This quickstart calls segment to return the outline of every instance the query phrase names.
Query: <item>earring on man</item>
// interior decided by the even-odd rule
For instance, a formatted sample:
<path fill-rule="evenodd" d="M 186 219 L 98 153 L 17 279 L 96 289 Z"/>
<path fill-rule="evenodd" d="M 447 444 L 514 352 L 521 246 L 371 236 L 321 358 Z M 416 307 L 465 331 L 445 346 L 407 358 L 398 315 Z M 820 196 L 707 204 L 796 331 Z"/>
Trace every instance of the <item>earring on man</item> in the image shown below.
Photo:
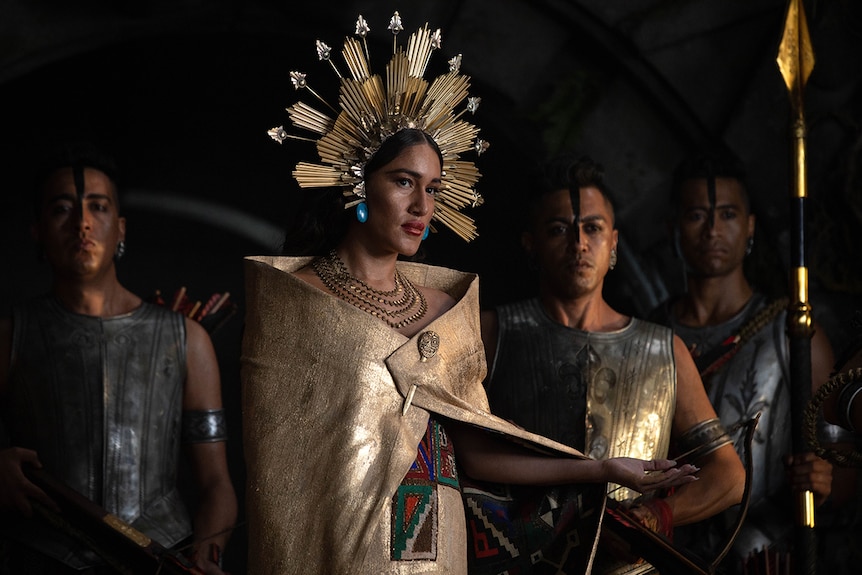
<path fill-rule="evenodd" d="M 618 261 L 616 249 L 614 248 L 610 251 L 609 270 L 613 270 L 615 267 Z"/>
<path fill-rule="evenodd" d="M 126 250 L 126 246 L 124 240 L 120 240 L 117 245 L 114 257 L 115 260 L 121 260 L 124 255 Z"/>
<path fill-rule="evenodd" d="M 356 216 L 357 220 L 361 223 L 365 223 L 368 218 L 368 210 L 367 205 L 364 201 L 356 204 Z"/>
<path fill-rule="evenodd" d="M 751 254 L 753 247 L 754 243 L 754 239 L 751 235 L 748 239 L 745 251 L 745 255 L 747 256 Z"/>

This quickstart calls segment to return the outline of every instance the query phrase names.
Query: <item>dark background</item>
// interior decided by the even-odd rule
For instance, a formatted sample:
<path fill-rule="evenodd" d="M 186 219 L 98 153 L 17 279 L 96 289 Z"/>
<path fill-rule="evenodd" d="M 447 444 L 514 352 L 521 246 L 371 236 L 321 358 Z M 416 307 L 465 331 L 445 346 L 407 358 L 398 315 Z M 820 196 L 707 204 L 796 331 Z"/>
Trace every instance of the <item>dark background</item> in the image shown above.
<path fill-rule="evenodd" d="M 528 165 L 564 149 L 585 152 L 604 164 L 616 196 L 621 239 L 620 264 L 606 282 L 607 297 L 620 311 L 643 315 L 663 299 L 683 289 L 682 268 L 667 245 L 665 222 L 671 170 L 684 153 L 709 144 L 734 150 L 749 167 L 751 195 L 758 218 L 755 249 L 749 262 L 750 279 L 769 294 L 787 291 L 790 248 L 790 110 L 788 94 L 775 62 L 786 10 L 786 0 L 638 0 L 622 2 L 595 0 L 479 0 L 416 2 L 161 1 L 138 2 L 3 0 L 0 30 L 0 133 L 3 137 L 0 256 L 2 314 L 15 302 L 47 289 L 50 278 L 29 235 L 31 208 L 27 169 L 30 156 L 41 147 L 73 133 L 86 133 L 108 144 L 124 170 L 122 208 L 127 220 L 127 255 L 119 265 L 120 281 L 145 298 L 159 290 L 168 297 L 183 285 L 194 300 L 228 290 L 239 311 L 213 335 L 222 368 L 231 428 L 231 466 L 240 493 L 244 482 L 240 444 L 238 361 L 243 309 L 242 256 L 278 252 L 282 221 L 298 206 L 290 171 L 298 159 L 315 160 L 313 144 L 289 142 L 279 147 L 265 132 L 289 121 L 284 109 L 299 98 L 288 80 L 291 69 L 307 72 L 310 85 L 333 102 L 334 73 L 316 58 L 314 40 L 321 39 L 337 51 L 361 13 L 372 28 L 368 38 L 374 70 L 379 72 L 391 52 L 390 15 L 399 9 L 405 28 L 401 40 L 423 23 L 443 31 L 442 54 L 434 55 L 431 70 L 441 71 L 450 57 L 463 53 L 462 71 L 474 78 L 471 94 L 483 97 L 474 119 L 492 148 L 477 161 L 484 176 L 478 187 L 487 203 L 470 213 L 478 220 L 480 238 L 466 246 L 445 229 L 425 243 L 428 262 L 480 273 L 483 305 L 490 306 L 531 294 L 534 286 L 517 241 Z M 816 63 L 805 92 L 809 201 L 808 241 L 813 311 L 839 351 L 858 333 L 862 274 L 862 3 L 855 0 L 806 2 Z M 235 538 L 234 558 L 242 554 L 243 532 Z"/>

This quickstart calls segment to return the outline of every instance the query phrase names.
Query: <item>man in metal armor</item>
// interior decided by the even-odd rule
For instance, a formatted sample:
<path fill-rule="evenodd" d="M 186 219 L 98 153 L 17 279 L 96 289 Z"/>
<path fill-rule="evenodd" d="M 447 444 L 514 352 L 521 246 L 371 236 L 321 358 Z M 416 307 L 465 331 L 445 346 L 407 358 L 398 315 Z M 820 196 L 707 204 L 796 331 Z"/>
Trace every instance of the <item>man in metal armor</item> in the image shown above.
<path fill-rule="evenodd" d="M 206 573 L 223 573 L 217 563 L 236 517 L 236 499 L 229 475 L 225 448 L 226 432 L 217 361 L 209 336 L 199 324 L 163 307 L 146 303 L 118 282 L 115 263 L 125 252 L 125 219 L 119 216 L 116 168 L 112 160 L 89 144 L 67 145 L 39 169 L 33 234 L 53 276 L 51 292 L 13 308 L 12 317 L 0 322 L 0 468 L 0 505 L 5 567 L 11 573 L 113 573 L 95 553 L 67 531 L 48 527 L 39 509 L 58 510 L 58 504 L 26 476 L 28 466 L 40 468 L 164 547 L 188 543 L 190 560 Z M 182 444 L 196 486 L 196 510 L 190 518 L 176 484 Z"/>
<path fill-rule="evenodd" d="M 651 314 L 651 319 L 668 324 L 690 349 L 709 398 L 724 425 L 729 428 L 760 413 L 759 425 L 752 443 L 753 467 L 750 505 L 745 523 L 724 565 L 729 573 L 762 572 L 787 563 L 788 544 L 793 523 L 790 489 L 813 491 L 818 506 L 831 494 L 832 466 L 812 453 L 792 454 L 791 441 L 789 355 L 786 328 L 787 299 L 772 301 L 749 284 L 742 266 L 754 243 L 755 217 L 751 212 L 743 167 L 735 159 L 699 154 L 683 161 L 675 171 L 673 187 L 673 233 L 675 249 L 686 265 L 687 293 L 664 304 Z M 726 534 L 728 518 L 721 516 L 677 531 L 676 539 L 707 553 L 718 546 Z M 828 378 L 833 362 L 831 347 L 823 330 L 817 327 L 812 342 L 812 387 L 816 388 Z M 841 431 L 833 426 L 822 426 L 822 431 L 833 434 L 831 441 L 840 440 Z"/>
<path fill-rule="evenodd" d="M 604 276 L 616 266 L 618 232 L 615 227 L 614 211 L 600 165 L 587 158 L 561 157 L 549 163 L 534 183 L 528 225 L 521 242 L 539 275 L 539 297 L 482 312 L 482 328 L 490 372 L 486 385 L 492 412 L 523 427 L 576 448 L 597 459 L 626 456 L 648 459 L 667 456 L 672 435 L 680 453 L 687 452 L 686 459 L 700 466 L 699 481 L 683 487 L 664 498 L 640 498 L 631 510 L 642 523 L 667 535 L 673 526 L 701 520 L 741 501 L 745 471 L 704 392 L 700 378 L 682 341 L 666 328 L 618 313 L 603 299 Z M 648 572 L 651 566 L 612 565 L 608 560 L 597 572 Z M 639 494 L 612 487 L 609 497 L 629 506 Z"/>

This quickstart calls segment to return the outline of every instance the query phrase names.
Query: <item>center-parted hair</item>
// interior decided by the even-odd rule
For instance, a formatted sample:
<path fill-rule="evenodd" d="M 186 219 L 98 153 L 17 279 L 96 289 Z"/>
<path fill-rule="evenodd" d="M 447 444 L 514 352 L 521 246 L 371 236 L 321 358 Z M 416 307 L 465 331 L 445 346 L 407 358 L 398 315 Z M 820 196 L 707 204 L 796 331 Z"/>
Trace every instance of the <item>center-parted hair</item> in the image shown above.
<path fill-rule="evenodd" d="M 297 189 L 296 193 L 302 197 L 286 226 L 282 254 L 292 256 L 321 255 L 336 247 L 346 234 L 349 221 L 355 217 L 353 210 L 344 210 L 346 199 L 341 188 L 333 188 L 324 191 Z M 441 162 L 442 168 L 443 159 L 440 151 L 434 139 L 420 129 L 402 129 L 386 140 L 365 165 L 366 179 L 399 156 L 407 148 L 417 145 L 428 145 L 434 150 Z"/>

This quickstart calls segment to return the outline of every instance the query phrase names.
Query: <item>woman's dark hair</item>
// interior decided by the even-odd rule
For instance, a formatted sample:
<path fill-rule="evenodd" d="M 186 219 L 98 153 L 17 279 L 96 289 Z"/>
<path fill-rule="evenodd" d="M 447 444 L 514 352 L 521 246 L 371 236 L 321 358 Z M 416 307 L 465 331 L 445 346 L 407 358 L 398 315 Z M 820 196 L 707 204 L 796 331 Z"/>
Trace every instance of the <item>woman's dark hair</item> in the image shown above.
<path fill-rule="evenodd" d="M 365 174 L 366 178 L 399 156 L 403 150 L 409 147 L 421 144 L 427 144 L 435 151 L 440 161 L 442 168 L 443 160 L 442 154 L 438 146 L 431 136 L 419 129 L 403 129 L 398 132 L 389 138 L 382 144 L 378 150 L 367 162 L 365 168 Z"/>
<path fill-rule="evenodd" d="M 322 255 L 337 246 L 346 233 L 350 219 L 354 217 L 353 211 L 344 209 L 345 201 L 342 188 L 324 189 L 300 189 L 301 197 L 297 211 L 289 218 L 281 254 L 293 256 Z M 431 136 L 418 129 L 403 129 L 387 139 L 367 162 L 364 171 L 366 180 L 372 174 L 395 159 L 408 147 L 423 144 L 429 145 L 437 154 L 442 166 L 443 160 L 441 151 Z"/>

